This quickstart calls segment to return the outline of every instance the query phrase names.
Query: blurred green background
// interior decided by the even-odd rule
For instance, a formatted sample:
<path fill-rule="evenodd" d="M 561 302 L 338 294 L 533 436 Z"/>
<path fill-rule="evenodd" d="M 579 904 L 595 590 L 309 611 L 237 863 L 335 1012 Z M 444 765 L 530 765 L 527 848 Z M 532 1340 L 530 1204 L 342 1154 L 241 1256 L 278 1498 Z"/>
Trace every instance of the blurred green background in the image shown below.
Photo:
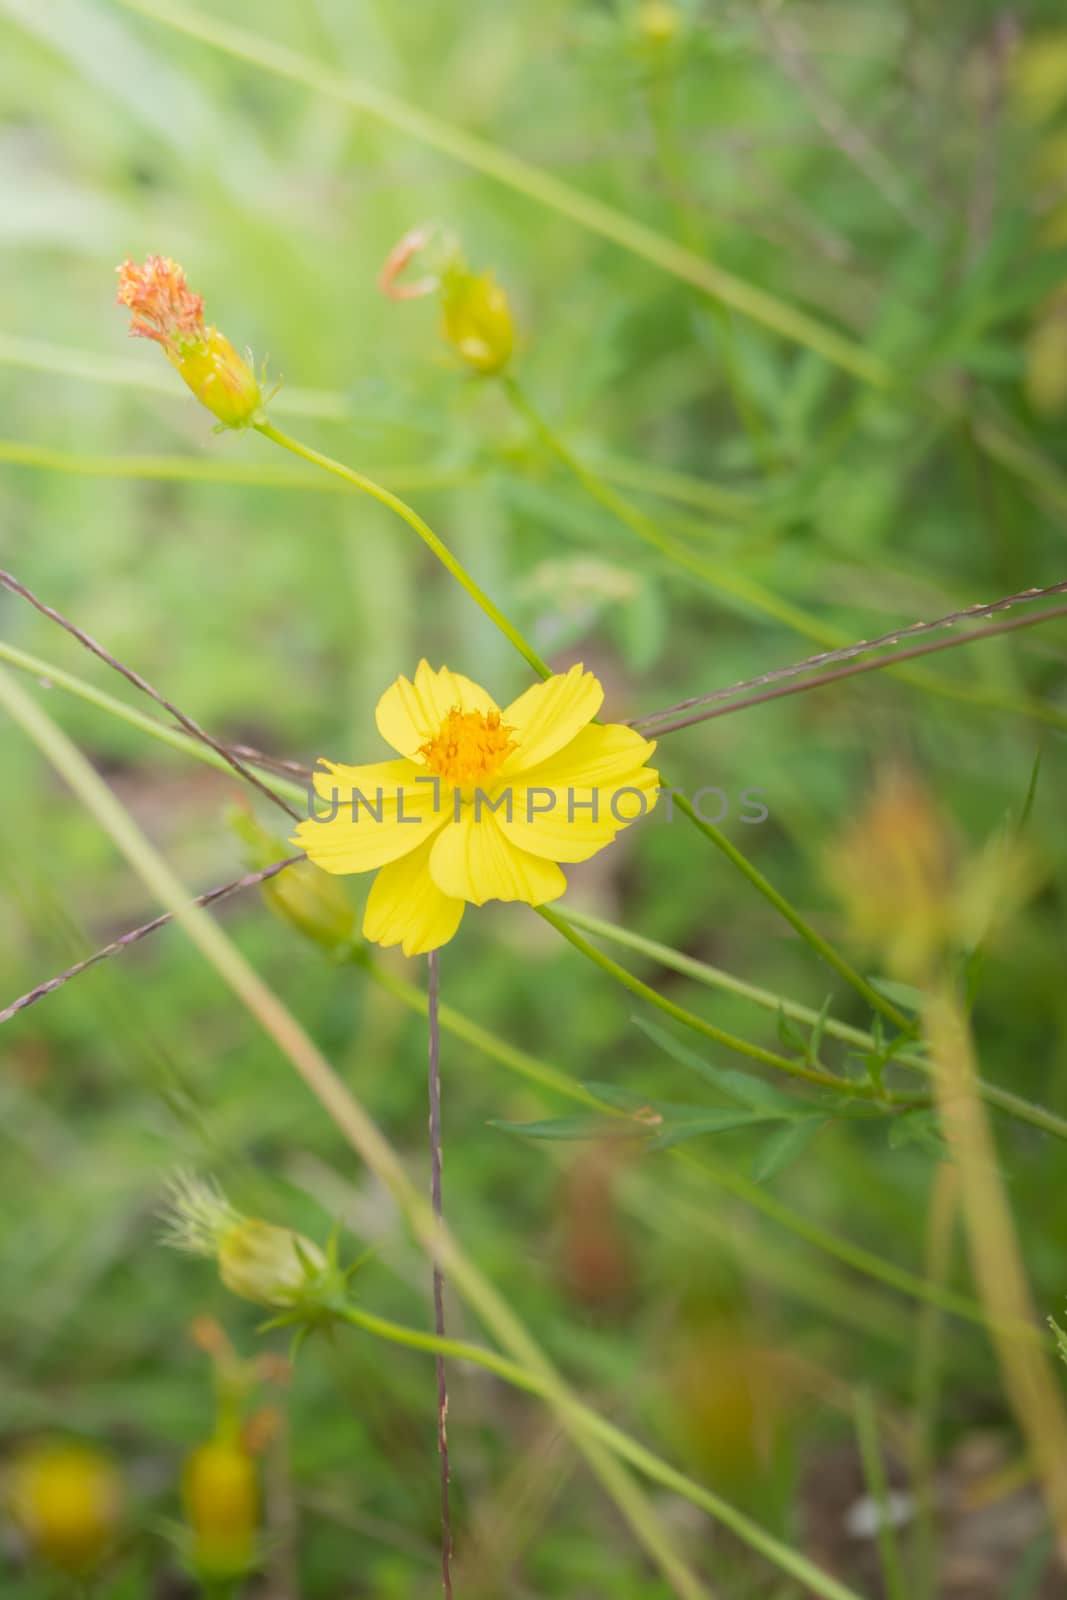
<path fill-rule="evenodd" d="M 390 485 L 414 503 L 554 667 L 582 659 L 604 679 L 609 716 L 631 717 L 851 640 L 1060 579 L 1067 512 L 1067 41 L 1053 5 L 776 5 L 217 0 L 209 14 L 513 152 L 849 337 L 895 374 L 883 390 L 741 316 L 563 214 L 347 104 L 110 0 L 0 0 L 0 548 L 4 564 L 217 735 L 301 761 L 380 759 L 375 700 L 424 654 L 512 698 L 529 672 L 400 521 L 249 435 L 223 436 L 114 305 L 115 263 L 154 251 L 180 260 L 214 321 L 286 381 L 271 411 L 278 425 Z M 568 1115 L 569 1103 L 445 1036 L 445 1209 L 460 1238 L 591 1402 L 871 1596 L 884 1592 L 874 1541 L 849 1517 L 868 1492 L 856 1451 L 852 1394 L 869 1388 L 901 1483 L 918 1417 L 934 1434 L 944 1595 L 1053 1595 L 1042 1518 L 983 1330 L 949 1318 L 935 1401 L 915 1360 L 929 1311 L 821 1245 L 841 1240 L 922 1277 L 938 1152 L 920 1141 L 891 1149 L 883 1122 L 833 1124 L 786 1172 L 756 1183 L 757 1136 L 735 1131 L 688 1146 L 715 1177 L 653 1154 L 621 1162 L 595 1145 L 520 1140 L 488 1124 Z M 208 1313 L 251 1355 L 257 1316 L 225 1295 L 209 1267 L 158 1248 L 155 1210 L 175 1164 L 216 1172 L 243 1207 L 323 1238 L 335 1217 L 380 1253 L 360 1282 L 368 1304 L 415 1324 L 429 1319 L 427 1271 L 386 1198 L 183 936 L 168 930 L 3 1027 L 0 1447 L 10 1462 L 29 1439 L 61 1432 L 109 1450 L 127 1482 L 123 1533 L 92 1594 L 181 1596 L 180 1463 L 212 1430 L 211 1370 L 187 1329 Z M 975 848 L 1021 807 L 1042 756 L 1028 833 L 1042 865 L 1042 890 L 981 966 L 974 1008 L 984 1075 L 1055 1109 L 1067 1103 L 1063 797 L 1067 646 L 1062 623 L 935 657 L 925 689 L 881 672 L 669 736 L 660 753 L 674 783 L 721 786 L 735 801 L 724 830 L 830 939 L 847 937 L 823 865 L 885 754 L 910 762 Z M 286 1421 L 263 1452 L 266 1550 L 250 1596 L 393 1600 L 438 1592 L 433 1373 L 428 1362 L 355 1335 L 306 1350 L 288 1387 L 263 1391 Z M 449 1415 L 463 1596 L 655 1599 L 667 1593 L 541 1406 L 457 1369 Z M 694 1103 L 700 1082 L 633 1025 L 640 1006 L 520 906 L 472 913 L 442 959 L 445 1002 L 572 1078 Z M 571 877 L 568 903 L 667 944 L 865 1029 L 871 1016 L 729 864 L 689 828 L 653 819 Z M 159 909 L 18 730 L 1 727 L 0 1005 Z M 249 895 L 222 913 L 227 927 L 373 1112 L 421 1183 L 426 1176 L 424 1024 L 354 967 L 334 965 Z M 569 446 L 705 564 L 702 577 L 642 545 L 539 446 L 497 382 L 464 375 L 441 342 L 431 304 L 389 305 L 375 289 L 382 258 L 401 233 L 426 218 L 445 222 L 508 290 L 523 339 L 516 366 L 526 393 Z M 238 785 L 32 676 L 27 681 L 197 893 L 242 871 L 241 847 L 224 819 Z M 1057 1313 L 1067 1292 L 1061 1150 L 1048 1135 L 1002 1120 L 1001 1152 L 1039 1309 Z M 671 1534 L 721 1597 L 799 1597 L 802 1590 L 669 1496 L 658 1499 Z M 135 693 L 21 600 L 0 600 L 0 638 L 133 703 Z M 622 952 L 650 983 L 725 1028 L 778 1049 L 775 1016 Z M 26 1600 L 75 1592 L 10 1534 L 3 1593 Z M 770 819 L 745 827 L 735 797 L 761 789 Z M 383 966 L 422 986 L 425 965 L 387 952 Z M 479 1336 L 462 1306 L 449 1302 L 452 1331 Z M 972 1292 L 958 1240 L 949 1278 Z M 973 1503 L 996 1532 L 978 1541 Z"/>

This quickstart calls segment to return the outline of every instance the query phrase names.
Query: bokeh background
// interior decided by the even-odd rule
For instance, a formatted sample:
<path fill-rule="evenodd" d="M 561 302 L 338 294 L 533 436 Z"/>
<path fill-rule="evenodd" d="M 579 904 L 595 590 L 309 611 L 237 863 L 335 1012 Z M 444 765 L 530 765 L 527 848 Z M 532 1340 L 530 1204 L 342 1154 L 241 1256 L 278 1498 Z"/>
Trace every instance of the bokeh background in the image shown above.
<path fill-rule="evenodd" d="M 286 380 L 271 412 L 279 425 L 405 494 L 555 666 L 582 659 L 603 677 L 610 716 L 635 716 L 811 653 L 1061 577 L 1067 491 L 1067 40 L 1053 5 L 558 3 L 215 0 L 208 17 L 317 64 L 319 83 L 296 83 L 116 0 L 0 0 L 0 543 L 4 564 L 217 735 L 294 759 L 378 760 L 374 702 L 424 654 L 513 697 L 529 672 L 398 519 L 248 434 L 223 436 L 114 305 L 115 263 L 155 251 L 181 260 L 214 321 Z M 759 1136 L 737 1131 L 688 1144 L 700 1167 L 595 1142 L 525 1140 L 491 1125 L 567 1116 L 567 1100 L 448 1036 L 444 1053 L 446 1211 L 459 1236 L 591 1402 L 870 1596 L 885 1592 L 854 1424 L 856 1392 L 870 1396 L 892 1480 L 908 1495 L 916 1436 L 932 1441 L 940 1573 L 927 1593 L 1020 1599 L 1056 1591 L 1042 1512 L 984 1332 L 885 1282 L 894 1267 L 925 1277 L 941 1152 L 930 1135 L 891 1144 L 884 1121 L 833 1123 L 786 1171 L 758 1179 Z M 175 1165 L 214 1172 L 244 1208 L 323 1237 L 340 1217 L 349 1253 L 377 1244 L 361 1290 L 379 1311 L 426 1325 L 428 1273 L 385 1196 L 198 955 L 171 929 L 4 1025 L 0 1098 L 0 1448 L 10 1468 L 31 1441 L 58 1435 L 101 1449 L 123 1474 L 125 1512 L 93 1595 L 184 1597 L 181 1465 L 214 1426 L 203 1317 L 215 1317 L 243 1355 L 287 1349 L 198 1264 L 159 1247 L 156 1211 Z M 973 1000 L 983 1073 L 1055 1109 L 1067 1103 L 1063 804 L 1067 648 L 1062 623 L 935 657 L 923 686 L 880 672 L 671 735 L 662 748 L 675 782 L 727 791 L 726 833 L 828 938 L 848 938 L 824 868 L 885 754 L 912 765 L 974 848 L 1022 810 L 1041 756 L 1027 831 L 1041 866 L 1041 890 L 982 964 Z M 281 1600 L 399 1600 L 438 1592 L 433 1374 L 427 1361 L 354 1335 L 307 1348 L 290 1378 L 256 1376 L 264 1552 L 246 1593 Z M 457 1369 L 449 1414 L 462 1595 L 654 1600 L 667 1593 L 541 1406 Z M 633 1022 L 649 1013 L 521 907 L 472 914 L 442 960 L 445 1002 L 570 1078 L 690 1104 L 716 1095 Z M 871 1015 L 716 851 L 685 826 L 652 820 L 572 876 L 567 902 L 747 980 L 868 1029 Z M 21 733 L 0 725 L 0 1004 L 159 909 Z M 333 963 L 252 895 L 222 912 L 227 928 L 371 1109 L 421 1183 L 426 1176 L 424 1023 L 354 966 Z M 327 92 L 343 78 L 368 83 L 531 162 L 853 339 L 899 380 L 881 392 L 541 203 Z M 380 263 L 401 232 L 428 218 L 446 223 L 507 289 L 522 336 L 516 369 L 527 394 L 575 453 L 682 543 L 701 575 L 643 546 L 545 452 L 497 383 L 465 374 L 441 341 L 432 304 L 389 305 L 375 289 Z M 245 860 L 228 816 L 239 786 L 35 674 L 24 678 L 196 893 L 236 876 Z M 1058 1314 L 1067 1291 L 1061 1145 L 1046 1133 L 1000 1121 L 1000 1152 L 1039 1309 Z M 666 1495 L 661 1516 L 718 1595 L 786 1600 L 803 1590 Z M 10 595 L 0 600 L 0 640 L 135 704 L 135 694 L 44 618 Z M 774 1011 L 621 952 L 660 991 L 770 1049 L 780 1045 Z M 3 1593 L 24 1600 L 77 1593 L 10 1524 Z M 965 1251 L 952 1234 L 942 1264 L 949 1287 L 971 1294 Z M 761 789 L 768 821 L 743 825 L 736 797 Z M 421 986 L 425 970 L 390 952 L 383 968 Z M 448 1304 L 453 1332 L 480 1335 L 460 1304 Z"/>

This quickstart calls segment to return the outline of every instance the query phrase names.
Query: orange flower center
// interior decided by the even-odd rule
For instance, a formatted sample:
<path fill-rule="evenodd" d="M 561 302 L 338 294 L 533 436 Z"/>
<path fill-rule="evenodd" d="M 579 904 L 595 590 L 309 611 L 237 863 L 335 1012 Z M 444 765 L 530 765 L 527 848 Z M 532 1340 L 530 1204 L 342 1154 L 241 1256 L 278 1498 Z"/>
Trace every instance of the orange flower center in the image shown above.
<path fill-rule="evenodd" d="M 510 737 L 514 729 L 502 723 L 499 712 L 464 711 L 454 706 L 449 711 L 436 734 L 419 748 L 419 753 L 424 756 L 431 771 L 446 781 L 459 786 L 482 785 L 493 776 L 508 754 L 518 746 Z"/>
<path fill-rule="evenodd" d="M 131 310 L 131 335 L 155 340 L 166 348 L 180 351 L 203 346 L 207 339 L 203 316 L 203 298 L 189 290 L 183 270 L 172 259 L 152 255 L 139 267 L 129 257 L 118 267 L 119 281 L 118 302 Z"/>

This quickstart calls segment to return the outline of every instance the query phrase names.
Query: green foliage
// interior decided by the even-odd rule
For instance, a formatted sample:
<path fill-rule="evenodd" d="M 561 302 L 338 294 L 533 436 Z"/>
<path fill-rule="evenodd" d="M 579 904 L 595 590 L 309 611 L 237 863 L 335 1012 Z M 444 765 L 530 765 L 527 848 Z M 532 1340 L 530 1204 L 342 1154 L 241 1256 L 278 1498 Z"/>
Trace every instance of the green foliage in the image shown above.
<path fill-rule="evenodd" d="M 286 377 L 270 411 L 278 426 L 404 494 L 553 667 L 583 658 L 604 680 L 610 717 L 632 718 L 832 647 L 1063 578 L 1067 106 L 1062 19 L 1050 3 L 1029 8 L 1012 58 L 992 4 L 709 8 L 679 0 L 670 36 L 631 3 L 354 5 L 223 0 L 204 17 L 314 65 L 302 76 L 165 24 L 163 0 L 6 7 L 0 92 L 0 552 L 5 565 L 218 736 L 296 761 L 381 759 L 376 697 L 425 653 L 513 695 L 530 681 L 527 665 L 388 509 L 301 469 L 255 434 L 219 438 L 155 349 L 126 343 L 112 266 L 150 249 L 181 259 L 217 325 Z M 947 1158 L 915 1034 L 882 1020 L 684 819 L 659 812 L 611 851 L 569 873 L 575 904 L 769 992 L 768 1006 L 637 953 L 631 965 L 655 990 L 731 1034 L 848 1085 L 814 1088 L 640 1016 L 615 984 L 522 907 L 487 907 L 442 954 L 443 1000 L 503 1046 L 443 1034 L 446 1213 L 458 1237 L 592 1405 L 717 1490 L 753 1458 L 752 1512 L 799 1553 L 814 1529 L 843 1525 L 827 1465 L 853 1444 L 836 1386 L 862 1386 L 889 1417 L 911 1422 L 929 1401 L 915 1366 L 936 1312 L 911 1288 L 927 1269 L 931 1184 Z M 186 1331 L 198 1315 L 220 1318 L 243 1354 L 288 1347 L 221 1289 L 211 1268 L 158 1249 L 155 1211 L 175 1163 L 219 1172 L 240 1208 L 322 1239 L 336 1219 L 379 1252 L 352 1290 L 385 1317 L 429 1327 L 427 1276 L 376 1183 L 176 930 L 100 965 L 2 1026 L 2 1457 L 30 1436 L 70 1433 L 109 1446 L 129 1484 L 123 1540 L 99 1584 L 100 1600 L 130 1600 L 179 1580 L 160 1524 L 178 1516 L 181 1459 L 212 1430 L 211 1380 Z M 862 973 L 823 869 L 883 754 L 919 767 L 968 851 L 1013 817 L 1042 868 L 1040 892 L 967 966 L 982 1075 L 1003 1091 L 1067 1109 L 1065 641 L 1062 621 L 750 709 L 660 740 L 672 784 L 727 794 L 723 832 Z M 438 1592 L 434 1385 L 427 1357 L 354 1336 L 310 1342 L 279 1405 L 288 1422 L 263 1464 L 276 1488 L 265 1558 L 280 1593 L 291 1561 L 304 1600 L 430 1596 Z M 659 1600 L 668 1593 L 535 1399 L 455 1369 L 449 1418 L 464 1600 L 498 1593 Z M 294 884 L 269 916 L 254 891 L 219 915 L 418 1174 L 426 1167 L 425 1026 L 388 983 L 424 984 L 423 966 L 385 954 L 379 985 L 348 954 L 346 897 L 322 946 L 301 933 L 327 913 Z M 13 725 L 0 726 L 0 1006 L 160 910 Z M 239 782 L 35 672 L 24 679 L 198 892 L 242 874 L 245 856 L 225 822 Z M 374 285 L 388 248 L 426 217 L 454 228 L 475 270 L 492 270 L 514 309 L 521 390 L 605 496 L 595 497 L 493 378 L 468 378 L 443 351 L 432 306 L 386 304 Z M 998 1143 L 1036 1304 L 1061 1304 L 1067 1274 L 1061 1141 L 1000 1114 Z M 976 1416 L 1023 1454 L 984 1329 L 961 1314 L 947 1323 L 939 1410 L 920 1416 L 948 1479 Z M 664 1491 L 659 1509 L 678 1549 L 722 1600 L 796 1599 L 802 1587 Z M 691 1439 L 680 1349 L 707 1378 L 736 1328 L 809 1390 L 782 1398 L 762 1369 L 746 1376 L 749 1410 L 716 1398 Z M 155 715 L 155 710 L 37 612 L 5 594 L 0 640 Z M 52 1578 L 12 1544 L 0 1588 L 21 1600 L 59 1600 Z M 830 1552 L 845 1581 L 873 1593 L 861 1540 Z M 975 1304 L 962 1249 L 930 1298 Z M 924 995 L 878 974 L 872 990 L 918 1020 Z M 740 794 L 760 789 L 768 821 L 741 821 Z M 256 839 L 285 828 L 254 796 Z M 778 1405 L 793 1431 L 759 1456 Z"/>

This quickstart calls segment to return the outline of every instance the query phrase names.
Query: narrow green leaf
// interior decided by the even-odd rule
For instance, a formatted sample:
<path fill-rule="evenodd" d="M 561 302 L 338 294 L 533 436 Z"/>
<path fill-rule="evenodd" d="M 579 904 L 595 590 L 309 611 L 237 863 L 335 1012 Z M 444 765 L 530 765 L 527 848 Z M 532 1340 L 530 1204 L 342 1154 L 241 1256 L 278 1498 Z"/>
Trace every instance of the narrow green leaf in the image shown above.
<path fill-rule="evenodd" d="M 781 1115 L 796 1116 L 811 1108 L 811 1102 L 799 1096 L 786 1095 L 753 1075 L 732 1069 L 715 1066 L 681 1043 L 660 1026 L 635 1015 L 632 1020 L 642 1032 L 681 1065 L 688 1067 L 730 1098 L 754 1109 L 765 1110 L 776 1109 Z"/>
<path fill-rule="evenodd" d="M 829 1119 L 814 1117 L 809 1117 L 778 1130 L 762 1146 L 753 1165 L 752 1177 L 757 1182 L 763 1182 L 778 1174 L 802 1154 Z"/>

